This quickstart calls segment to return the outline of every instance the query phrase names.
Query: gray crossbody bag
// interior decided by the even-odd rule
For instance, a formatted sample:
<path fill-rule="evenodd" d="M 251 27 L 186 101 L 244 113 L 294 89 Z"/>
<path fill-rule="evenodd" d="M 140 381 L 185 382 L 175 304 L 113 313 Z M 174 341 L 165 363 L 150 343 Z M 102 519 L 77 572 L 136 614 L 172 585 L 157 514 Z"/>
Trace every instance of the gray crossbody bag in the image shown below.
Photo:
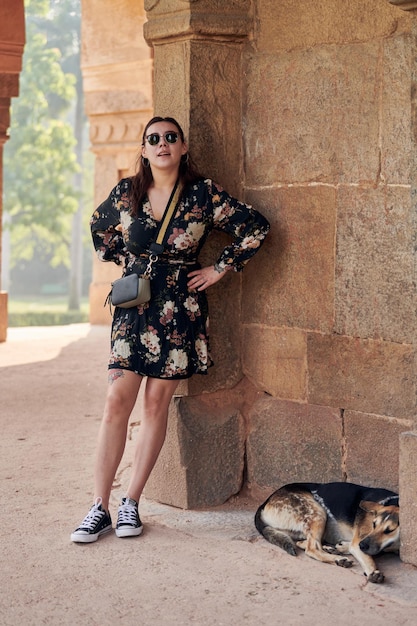
<path fill-rule="evenodd" d="M 131 308 L 145 303 L 149 301 L 151 297 L 151 277 L 152 267 L 164 250 L 163 241 L 166 231 L 174 213 L 179 198 L 182 190 L 181 185 L 177 183 L 166 208 L 155 242 L 151 243 L 149 250 L 149 262 L 142 277 L 135 273 L 130 274 L 112 282 L 112 288 L 106 300 L 112 305 L 124 308 Z"/>

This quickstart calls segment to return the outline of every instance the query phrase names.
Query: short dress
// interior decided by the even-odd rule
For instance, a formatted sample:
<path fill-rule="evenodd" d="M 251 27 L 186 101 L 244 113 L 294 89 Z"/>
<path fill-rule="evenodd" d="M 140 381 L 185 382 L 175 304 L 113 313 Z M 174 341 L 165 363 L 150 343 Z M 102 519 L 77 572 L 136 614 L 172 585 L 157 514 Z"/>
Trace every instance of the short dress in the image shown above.
<path fill-rule="evenodd" d="M 153 266 L 151 280 L 151 299 L 147 303 L 127 309 L 115 307 L 111 335 L 111 349 L 108 367 L 129 370 L 143 376 L 164 379 L 184 379 L 196 374 L 206 374 L 213 362 L 210 355 L 208 302 L 205 291 L 190 291 L 187 286 L 189 272 L 200 267 L 198 256 L 209 234 L 215 229 L 231 235 L 231 243 L 224 248 L 216 262 L 219 269 L 240 271 L 247 262 L 259 249 L 269 229 L 269 222 L 250 206 L 235 199 L 210 179 L 199 179 L 183 189 L 164 239 L 164 251 Z M 118 183 L 109 196 L 95 211 L 90 222 L 94 246 L 101 261 L 111 261 L 124 266 L 123 276 L 133 272 L 143 274 L 147 266 L 149 245 L 156 240 L 160 224 L 154 218 L 149 200 L 145 197 L 137 216 L 132 216 L 130 200 L 131 178 L 125 178 Z M 114 230 L 119 223 L 123 231 Z"/>

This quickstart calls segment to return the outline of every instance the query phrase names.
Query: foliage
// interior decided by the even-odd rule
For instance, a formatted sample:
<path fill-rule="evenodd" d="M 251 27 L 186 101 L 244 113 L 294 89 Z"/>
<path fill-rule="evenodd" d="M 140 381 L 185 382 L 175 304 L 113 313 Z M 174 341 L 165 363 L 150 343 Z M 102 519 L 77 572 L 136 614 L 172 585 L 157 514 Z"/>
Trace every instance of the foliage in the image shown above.
<path fill-rule="evenodd" d="M 66 301 L 63 297 L 45 296 L 34 301 L 30 299 L 16 299 L 10 302 L 9 306 L 8 323 L 8 327 L 63 325 L 73 323 L 83 323 L 88 322 L 89 316 L 88 298 L 85 298 L 79 311 L 67 311 Z"/>
<path fill-rule="evenodd" d="M 71 217 L 78 207 L 79 192 L 74 188 L 73 177 L 78 169 L 73 128 L 66 117 L 75 97 L 76 75 L 63 70 L 64 61 L 62 53 L 57 44 L 59 39 L 56 21 L 58 12 L 62 23 L 64 9 L 80 3 L 73 1 L 26 0 L 26 44 L 20 81 L 20 96 L 12 102 L 10 139 L 6 144 L 4 152 L 4 210 L 8 215 L 7 223 L 11 231 L 12 267 L 20 259 L 30 260 L 36 254 L 52 260 L 52 264 L 69 263 L 68 249 L 71 237 Z M 73 57 L 76 51 L 77 41 L 63 29 L 65 34 L 62 38 L 62 49 Z"/>

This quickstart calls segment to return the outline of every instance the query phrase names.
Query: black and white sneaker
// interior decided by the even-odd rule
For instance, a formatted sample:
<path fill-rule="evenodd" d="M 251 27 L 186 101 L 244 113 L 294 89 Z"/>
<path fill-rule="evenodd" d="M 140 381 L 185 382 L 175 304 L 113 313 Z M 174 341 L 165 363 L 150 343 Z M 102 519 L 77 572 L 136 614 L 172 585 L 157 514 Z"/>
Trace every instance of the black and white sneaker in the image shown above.
<path fill-rule="evenodd" d="M 118 518 L 115 532 L 117 537 L 124 537 L 137 536 L 141 534 L 143 530 L 143 526 L 139 517 L 138 510 L 138 503 L 131 498 L 125 497 L 122 500 L 118 510 Z"/>
<path fill-rule="evenodd" d="M 71 535 L 71 541 L 75 542 L 88 543 L 97 541 L 99 536 L 112 530 L 112 522 L 110 514 L 105 511 L 101 506 L 102 502 L 101 498 L 97 498 L 86 517 L 84 519 L 81 524 Z"/>

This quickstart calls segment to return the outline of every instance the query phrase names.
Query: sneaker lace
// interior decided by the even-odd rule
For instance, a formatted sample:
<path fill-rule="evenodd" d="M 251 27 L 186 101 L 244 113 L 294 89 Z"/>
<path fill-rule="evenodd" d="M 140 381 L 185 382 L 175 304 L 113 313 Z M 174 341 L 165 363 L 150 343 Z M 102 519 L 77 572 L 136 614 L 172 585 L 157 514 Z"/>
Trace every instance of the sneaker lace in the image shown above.
<path fill-rule="evenodd" d="M 84 519 L 80 527 L 81 528 L 85 528 L 89 530 L 93 530 L 100 519 L 105 515 L 104 511 L 99 509 L 101 502 L 101 498 L 98 498 Z"/>
<path fill-rule="evenodd" d="M 118 513 L 118 524 L 120 525 L 124 524 L 133 525 L 137 525 L 137 508 L 133 505 L 128 503 L 124 503 L 119 506 Z"/>

